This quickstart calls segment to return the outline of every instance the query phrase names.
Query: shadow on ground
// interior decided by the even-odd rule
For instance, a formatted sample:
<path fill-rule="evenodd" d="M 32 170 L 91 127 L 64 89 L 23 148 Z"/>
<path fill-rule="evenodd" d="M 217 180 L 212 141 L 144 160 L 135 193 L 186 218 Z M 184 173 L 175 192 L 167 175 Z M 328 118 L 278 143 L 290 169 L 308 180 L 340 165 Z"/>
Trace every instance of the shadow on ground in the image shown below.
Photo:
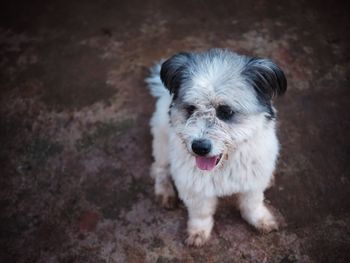
<path fill-rule="evenodd" d="M 349 28 L 348 7 L 341 3 L 319 3 L 311 1 L 221 1 L 217 3 L 206 1 L 133 1 L 15 1 L 1 6 L 0 49 L 0 159 L 1 169 L 0 186 L 0 230 L 1 262 L 285 262 L 349 262 L 350 234 L 350 166 L 349 75 L 350 71 Z M 217 213 L 213 236 L 208 245 L 200 249 L 191 249 L 184 246 L 186 212 L 183 207 L 173 211 L 162 210 L 153 200 L 152 180 L 149 176 L 149 167 L 152 163 L 148 122 L 153 109 L 153 99 L 149 96 L 143 80 L 153 62 L 182 50 L 203 50 L 212 47 L 224 47 L 246 54 L 273 58 L 285 69 L 289 83 L 289 91 L 275 104 L 279 110 L 279 135 L 283 149 L 276 174 L 276 185 L 267 192 L 268 199 L 283 225 L 281 231 L 260 236 L 241 219 L 230 198 L 222 200 Z"/>

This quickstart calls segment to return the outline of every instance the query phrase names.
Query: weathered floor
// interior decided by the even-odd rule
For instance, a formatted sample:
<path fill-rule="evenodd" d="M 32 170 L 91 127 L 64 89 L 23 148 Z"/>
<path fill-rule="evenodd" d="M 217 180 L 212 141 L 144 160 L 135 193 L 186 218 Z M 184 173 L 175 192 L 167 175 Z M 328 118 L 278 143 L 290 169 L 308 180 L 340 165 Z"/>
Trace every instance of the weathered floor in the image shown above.
<path fill-rule="evenodd" d="M 89 1 L 13 1 L 0 8 L 0 262 L 277 262 L 350 262 L 350 118 L 350 33 L 349 7 L 342 3 L 327 3 L 314 1 L 169 1 Z M 226 47 L 242 53 L 273 58 L 285 69 L 289 83 L 289 89 L 285 96 L 276 102 L 279 113 L 279 135 L 283 149 L 276 174 L 276 185 L 267 192 L 267 197 L 283 225 L 281 231 L 265 235 L 258 234 L 242 220 L 231 199 L 222 200 L 216 215 L 216 223 L 211 241 L 204 248 L 196 249 L 184 247 L 186 212 L 183 206 L 173 211 L 163 210 L 155 203 L 149 169 L 152 160 L 148 122 L 153 109 L 153 100 L 149 95 L 143 80 L 153 62 L 182 50 L 201 50 L 211 47 Z"/>

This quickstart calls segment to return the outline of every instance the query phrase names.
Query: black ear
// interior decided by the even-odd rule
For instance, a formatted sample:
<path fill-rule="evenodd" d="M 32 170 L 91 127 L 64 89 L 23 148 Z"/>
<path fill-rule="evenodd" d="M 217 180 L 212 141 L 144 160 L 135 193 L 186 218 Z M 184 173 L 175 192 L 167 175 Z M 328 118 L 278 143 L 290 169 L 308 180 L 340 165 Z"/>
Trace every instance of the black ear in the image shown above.
<path fill-rule="evenodd" d="M 258 58 L 250 58 L 247 63 L 242 73 L 248 83 L 252 85 L 259 97 L 261 97 L 265 100 L 270 100 L 274 97 L 278 95 L 282 95 L 286 91 L 287 87 L 287 81 L 284 72 L 274 63 L 271 60 Z"/>
<path fill-rule="evenodd" d="M 182 52 L 173 56 L 164 62 L 161 67 L 160 77 L 165 86 L 170 92 L 172 94 L 174 94 L 174 100 L 177 97 L 180 86 L 183 81 L 188 75 L 187 68 L 188 70 L 188 62 L 191 56 L 191 54 L 183 52 Z"/>

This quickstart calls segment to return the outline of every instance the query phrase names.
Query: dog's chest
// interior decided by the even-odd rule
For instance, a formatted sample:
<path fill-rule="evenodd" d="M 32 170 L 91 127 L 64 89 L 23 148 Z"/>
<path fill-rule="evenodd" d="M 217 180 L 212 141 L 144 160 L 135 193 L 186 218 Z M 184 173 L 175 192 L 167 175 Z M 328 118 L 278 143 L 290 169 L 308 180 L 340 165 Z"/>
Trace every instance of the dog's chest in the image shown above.
<path fill-rule="evenodd" d="M 263 167 L 250 156 L 249 153 L 241 152 L 237 152 L 230 158 L 226 162 L 223 166 L 216 168 L 213 172 L 201 171 L 196 167 L 194 158 L 191 155 L 184 158 L 182 154 L 173 153 L 171 159 L 171 173 L 177 187 L 181 195 L 181 191 L 190 192 L 194 192 L 203 194 L 207 196 L 224 196 L 255 189 L 261 185 L 265 184 L 269 179 L 264 177 L 262 171 Z"/>

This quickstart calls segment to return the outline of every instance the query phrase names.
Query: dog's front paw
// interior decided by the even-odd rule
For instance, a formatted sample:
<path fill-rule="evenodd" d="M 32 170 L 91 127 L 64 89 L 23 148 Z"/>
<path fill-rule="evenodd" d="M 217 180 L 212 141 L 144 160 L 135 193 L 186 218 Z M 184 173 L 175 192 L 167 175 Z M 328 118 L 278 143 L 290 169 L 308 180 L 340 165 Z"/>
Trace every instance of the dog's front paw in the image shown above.
<path fill-rule="evenodd" d="M 200 247 L 204 245 L 208 239 L 209 235 L 208 237 L 205 233 L 205 231 L 200 231 L 189 234 L 189 235 L 185 242 L 187 246 Z"/>
<path fill-rule="evenodd" d="M 268 233 L 275 230 L 278 230 L 278 224 L 275 218 L 271 212 L 269 211 L 265 205 L 261 205 L 263 206 L 259 206 L 254 209 L 247 209 L 242 211 L 242 217 L 249 223 L 256 228 L 259 232 L 264 233 Z"/>
<path fill-rule="evenodd" d="M 168 210 L 175 209 L 177 207 L 178 203 L 178 199 L 176 195 L 171 195 L 157 194 L 156 197 L 157 202 L 163 207 L 166 209 L 170 209 Z"/>
<path fill-rule="evenodd" d="M 272 214 L 267 215 L 269 216 L 264 217 L 257 222 L 255 227 L 262 233 L 265 234 L 269 233 L 273 231 L 277 231 L 279 228 L 277 221 L 275 219 Z"/>
<path fill-rule="evenodd" d="M 266 234 L 270 232 L 278 230 L 278 224 L 275 218 L 271 212 L 266 208 L 264 207 L 263 211 L 264 211 L 260 216 L 256 216 L 250 215 L 252 217 L 247 221 L 249 222 L 260 232 L 264 234 Z"/>

